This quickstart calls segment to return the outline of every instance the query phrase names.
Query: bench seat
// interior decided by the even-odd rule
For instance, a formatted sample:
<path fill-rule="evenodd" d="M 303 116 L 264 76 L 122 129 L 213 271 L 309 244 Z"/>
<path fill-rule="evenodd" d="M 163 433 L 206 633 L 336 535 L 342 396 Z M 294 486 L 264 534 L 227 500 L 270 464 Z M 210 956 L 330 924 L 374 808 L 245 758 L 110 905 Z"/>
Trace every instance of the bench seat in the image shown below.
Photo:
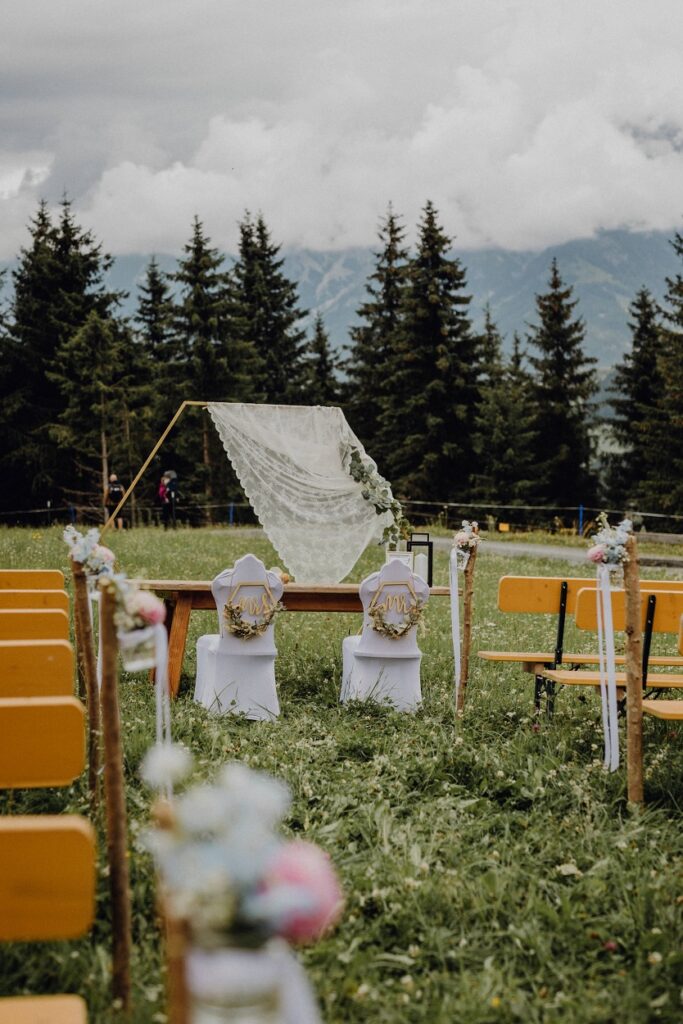
<path fill-rule="evenodd" d="M 536 665 L 552 665 L 555 656 L 551 653 L 525 652 L 480 651 L 477 656 L 487 661 L 531 664 Z M 563 653 L 562 664 L 597 664 L 599 660 L 598 654 L 567 654 Z M 653 666 L 668 667 L 674 667 L 683 666 L 683 656 L 651 656 L 648 663 Z M 623 664 L 625 660 L 625 655 L 616 655 L 617 664 Z"/>
<path fill-rule="evenodd" d="M 595 686 L 600 684 L 600 675 L 599 671 L 556 669 L 547 669 L 543 674 L 546 679 L 562 685 L 586 685 Z M 659 673 L 648 675 L 645 685 L 647 689 L 659 688 L 663 689 L 674 688 L 683 688 L 683 673 Z M 616 672 L 616 685 L 621 686 L 626 686 L 626 672 Z"/>
<path fill-rule="evenodd" d="M 642 706 L 643 712 L 659 719 L 672 720 L 683 720 L 683 700 L 651 700 L 647 699 L 642 701 Z"/>
<path fill-rule="evenodd" d="M 86 1004 L 79 996 L 69 995 L 54 995 L 56 996 L 14 997 L 0 999 L 0 1024 L 87 1024 L 87 1015 Z"/>

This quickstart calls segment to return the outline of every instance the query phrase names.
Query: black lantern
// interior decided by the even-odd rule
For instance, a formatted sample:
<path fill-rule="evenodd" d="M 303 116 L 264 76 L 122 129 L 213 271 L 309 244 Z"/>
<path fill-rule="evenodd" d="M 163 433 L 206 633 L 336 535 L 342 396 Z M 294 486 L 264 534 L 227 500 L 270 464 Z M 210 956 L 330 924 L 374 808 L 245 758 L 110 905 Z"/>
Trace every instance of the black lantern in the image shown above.
<path fill-rule="evenodd" d="M 428 532 L 411 532 L 409 541 L 407 543 L 407 550 L 412 551 L 417 548 L 427 548 L 428 565 L 427 582 L 431 588 L 433 577 L 433 542 L 430 540 Z"/>

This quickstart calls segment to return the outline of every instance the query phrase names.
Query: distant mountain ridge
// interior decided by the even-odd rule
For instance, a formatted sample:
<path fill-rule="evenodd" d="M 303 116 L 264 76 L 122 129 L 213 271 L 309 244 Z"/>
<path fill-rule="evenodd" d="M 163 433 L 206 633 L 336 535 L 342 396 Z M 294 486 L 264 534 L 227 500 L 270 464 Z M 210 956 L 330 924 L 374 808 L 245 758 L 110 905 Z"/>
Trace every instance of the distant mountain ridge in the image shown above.
<path fill-rule="evenodd" d="M 510 348 L 515 330 L 523 336 L 529 322 L 535 322 L 535 295 L 546 290 L 551 260 L 556 256 L 563 280 L 574 287 L 574 296 L 578 301 L 577 311 L 587 323 L 586 351 L 597 358 L 601 368 L 608 368 L 620 360 L 629 342 L 628 307 L 639 288 L 645 284 L 660 302 L 666 289 L 665 279 L 682 270 L 669 241 L 672 234 L 664 232 L 605 231 L 593 238 L 574 240 L 539 251 L 517 252 L 499 249 L 468 251 L 453 250 L 466 269 L 468 292 L 472 295 L 471 315 L 476 327 L 481 326 L 484 306 L 489 302 L 494 319 Z M 298 284 L 301 307 L 309 311 L 309 324 L 317 312 L 321 313 L 333 344 L 338 350 L 349 343 L 349 328 L 357 322 L 356 311 L 365 298 L 365 285 L 374 265 L 373 249 L 356 248 L 339 251 L 283 250 L 286 275 Z M 117 256 L 108 280 L 109 286 L 129 292 L 122 312 L 133 314 L 137 300 L 137 287 L 142 280 L 149 257 L 141 255 Z M 176 267 L 176 257 L 161 254 L 157 259 L 162 270 L 171 271 Z"/>

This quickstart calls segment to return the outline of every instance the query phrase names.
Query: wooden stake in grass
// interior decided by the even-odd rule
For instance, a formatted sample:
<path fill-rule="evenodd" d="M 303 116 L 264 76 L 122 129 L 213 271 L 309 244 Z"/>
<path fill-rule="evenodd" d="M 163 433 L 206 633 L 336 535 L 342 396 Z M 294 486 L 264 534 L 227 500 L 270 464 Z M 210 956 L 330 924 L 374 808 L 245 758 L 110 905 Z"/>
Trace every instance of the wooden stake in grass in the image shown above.
<path fill-rule="evenodd" d="M 461 655 L 461 672 L 457 706 L 456 710 L 459 715 L 464 711 L 468 678 L 471 642 L 473 606 L 474 574 L 478 545 L 475 545 L 471 550 L 464 572 L 463 627 Z M 478 534 L 478 527 L 474 524 L 473 533 Z"/>
<path fill-rule="evenodd" d="M 636 536 L 630 535 L 626 544 L 627 559 L 624 566 L 626 651 L 625 658 L 627 715 L 627 785 L 629 802 L 639 804 L 643 802 L 642 711 L 642 647 L 641 602 L 637 545 Z"/>
<path fill-rule="evenodd" d="M 85 684 L 88 718 L 88 784 L 92 809 L 95 810 L 98 804 L 100 729 L 100 714 L 97 672 L 87 579 L 83 566 L 80 562 L 72 560 L 72 569 L 74 588 L 74 603 L 76 638 L 78 656 L 85 680 Z"/>
<path fill-rule="evenodd" d="M 117 640 L 114 616 L 116 605 L 115 592 L 111 583 L 103 579 L 100 584 L 102 675 L 101 698 L 102 721 L 104 740 L 104 776 L 107 831 L 107 845 L 112 913 L 113 951 L 113 998 L 120 1001 L 124 1012 L 129 1013 L 131 1001 L 130 964 L 131 948 L 131 917 L 127 841 L 127 823 L 118 692 Z"/>
<path fill-rule="evenodd" d="M 163 896 L 159 900 L 160 911 L 165 925 L 166 941 L 167 985 L 167 1007 L 169 1024 L 189 1024 L 189 996 L 186 971 L 186 961 L 189 944 L 189 931 L 187 922 L 174 916 L 169 907 L 168 902 Z M 175 815 L 171 803 L 165 799 L 159 799 L 153 807 L 152 814 L 156 828 L 162 830 L 171 830 L 174 826 Z"/>

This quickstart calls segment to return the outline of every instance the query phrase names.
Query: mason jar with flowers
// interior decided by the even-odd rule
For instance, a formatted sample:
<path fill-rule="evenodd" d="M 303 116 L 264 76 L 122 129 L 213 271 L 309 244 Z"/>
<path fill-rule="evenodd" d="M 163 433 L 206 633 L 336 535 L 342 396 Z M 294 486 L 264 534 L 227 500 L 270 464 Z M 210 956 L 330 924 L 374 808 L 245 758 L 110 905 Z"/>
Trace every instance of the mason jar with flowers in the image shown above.
<path fill-rule="evenodd" d="M 599 529 L 593 537 L 593 543 L 586 553 L 587 559 L 595 565 L 607 565 L 609 572 L 609 580 L 611 588 L 623 588 L 624 582 L 624 565 L 627 559 L 627 550 L 626 545 L 629 535 L 632 531 L 632 522 L 625 518 L 615 527 L 610 526 L 606 513 L 601 512 L 597 520 Z"/>
<path fill-rule="evenodd" d="M 157 827 L 146 836 L 159 872 L 166 915 L 185 923 L 190 942 L 186 960 L 186 980 L 190 995 L 189 1019 L 194 1024 L 278 1024 L 295 1019 L 303 1024 L 316 1024 L 319 1020 L 307 978 L 285 943 L 312 942 L 330 928 L 340 915 L 343 899 L 337 876 L 327 853 L 308 841 L 284 839 L 278 828 L 290 802 L 289 788 L 278 780 L 236 762 L 223 766 L 215 782 L 190 787 L 157 815 Z M 160 788 L 168 781 L 169 767 L 187 768 L 186 761 L 171 750 L 151 750 L 141 772 L 148 784 Z"/>
<path fill-rule="evenodd" d="M 119 596 L 115 618 L 118 642 L 124 668 L 132 672 L 153 668 L 156 662 L 157 628 L 164 623 L 166 616 L 166 609 L 163 601 L 150 592 L 140 590 L 136 585 L 123 579 L 119 588 Z"/>

